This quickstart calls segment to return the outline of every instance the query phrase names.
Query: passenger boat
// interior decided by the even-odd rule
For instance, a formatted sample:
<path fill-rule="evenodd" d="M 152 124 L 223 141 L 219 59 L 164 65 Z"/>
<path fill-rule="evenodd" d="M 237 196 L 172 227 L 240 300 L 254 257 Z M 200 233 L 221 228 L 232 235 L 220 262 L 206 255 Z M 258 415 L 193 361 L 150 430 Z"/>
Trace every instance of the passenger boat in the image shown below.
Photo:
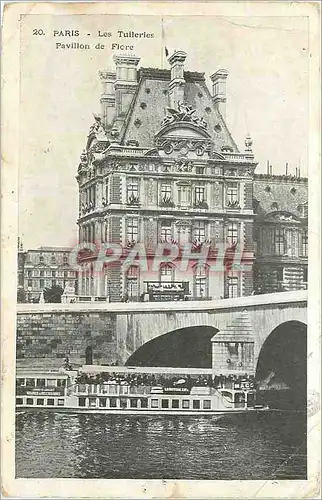
<path fill-rule="evenodd" d="M 16 411 L 40 410 L 75 413 L 94 413 L 143 415 L 201 415 L 235 413 L 254 411 L 261 411 L 268 408 L 256 404 L 256 390 L 251 380 L 246 377 L 222 376 L 215 378 L 211 370 L 206 369 L 127 367 L 85 366 L 77 370 L 67 369 L 44 372 L 32 370 L 18 370 L 16 388 Z"/>

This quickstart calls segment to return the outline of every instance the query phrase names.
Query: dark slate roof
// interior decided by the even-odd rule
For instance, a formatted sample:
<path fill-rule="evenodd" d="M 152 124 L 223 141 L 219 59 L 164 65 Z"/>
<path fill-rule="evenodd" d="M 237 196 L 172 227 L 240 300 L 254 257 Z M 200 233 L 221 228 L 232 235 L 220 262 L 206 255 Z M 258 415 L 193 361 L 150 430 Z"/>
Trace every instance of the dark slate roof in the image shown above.
<path fill-rule="evenodd" d="M 217 333 L 212 337 L 211 341 L 223 343 L 224 342 L 254 342 L 253 330 L 249 316 L 246 310 L 237 316 L 233 322 Z"/>
<path fill-rule="evenodd" d="M 256 213 L 261 216 L 265 216 L 267 214 L 275 211 L 288 212 L 300 217 L 301 217 L 301 212 L 298 208 L 308 202 L 308 184 L 306 178 L 300 178 L 272 175 L 255 175 L 253 188 L 254 198 L 256 201 Z"/>
<path fill-rule="evenodd" d="M 168 90 L 170 79 L 170 71 L 147 68 L 141 68 L 139 72 L 139 83 L 128 114 L 122 136 L 122 143 L 125 144 L 129 140 L 138 141 L 140 147 L 154 147 L 154 135 L 160 130 L 162 120 L 167 115 L 166 108 L 170 106 Z M 222 146 L 230 146 L 234 152 L 238 152 L 238 148 L 231 135 L 224 120 L 214 104 L 209 90 L 206 85 L 203 73 L 191 72 L 185 72 L 185 91 L 184 95 L 185 103 L 196 109 L 196 116 L 204 118 L 207 123 L 207 131 L 213 140 L 217 151 L 221 150 Z M 221 127 L 221 132 L 216 132 L 215 127 L 218 123 Z M 137 127 L 138 119 L 142 124 Z M 146 106 L 140 107 L 143 102 Z"/>

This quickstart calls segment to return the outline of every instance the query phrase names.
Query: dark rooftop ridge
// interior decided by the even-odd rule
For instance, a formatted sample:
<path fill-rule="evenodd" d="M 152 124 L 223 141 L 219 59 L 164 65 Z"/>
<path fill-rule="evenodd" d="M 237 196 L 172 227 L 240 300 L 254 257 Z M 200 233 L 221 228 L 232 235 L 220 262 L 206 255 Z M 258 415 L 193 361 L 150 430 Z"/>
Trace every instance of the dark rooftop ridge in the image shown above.
<path fill-rule="evenodd" d="M 171 71 L 168 69 L 151 68 L 151 67 L 147 68 L 141 67 L 138 71 L 138 79 L 144 78 L 149 78 L 157 80 L 170 81 L 171 79 Z M 194 82 L 201 82 L 205 81 L 205 73 L 197 72 L 185 71 L 184 74 L 185 81 L 189 83 Z"/>

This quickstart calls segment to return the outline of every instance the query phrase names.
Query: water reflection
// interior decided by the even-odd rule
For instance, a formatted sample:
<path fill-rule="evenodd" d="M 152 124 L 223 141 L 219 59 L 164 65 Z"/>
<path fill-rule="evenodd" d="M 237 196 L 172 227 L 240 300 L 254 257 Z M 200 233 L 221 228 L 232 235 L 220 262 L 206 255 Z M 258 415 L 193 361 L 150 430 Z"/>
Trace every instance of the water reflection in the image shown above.
<path fill-rule="evenodd" d="M 104 415 L 73 415 L 57 413 L 26 413 L 17 416 L 16 429 L 16 463 L 17 477 L 133 478 L 168 479 L 304 479 L 306 475 L 306 425 L 304 413 L 274 413 L 267 415 L 230 415 L 219 419 L 212 417 L 132 417 Z"/>

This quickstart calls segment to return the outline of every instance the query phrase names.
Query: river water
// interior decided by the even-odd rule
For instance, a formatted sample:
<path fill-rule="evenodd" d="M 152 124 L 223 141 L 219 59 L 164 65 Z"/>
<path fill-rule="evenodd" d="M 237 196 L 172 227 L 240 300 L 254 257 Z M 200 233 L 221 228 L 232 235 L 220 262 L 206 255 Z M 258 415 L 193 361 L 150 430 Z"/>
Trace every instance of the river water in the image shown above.
<path fill-rule="evenodd" d="M 28 412 L 16 415 L 16 478 L 60 478 L 199 479 L 225 480 L 242 479 L 306 479 L 306 420 L 304 412 L 280 412 L 264 414 L 253 413 L 238 415 L 200 417 L 178 416 L 140 416 L 96 415 L 36 412 Z"/>

